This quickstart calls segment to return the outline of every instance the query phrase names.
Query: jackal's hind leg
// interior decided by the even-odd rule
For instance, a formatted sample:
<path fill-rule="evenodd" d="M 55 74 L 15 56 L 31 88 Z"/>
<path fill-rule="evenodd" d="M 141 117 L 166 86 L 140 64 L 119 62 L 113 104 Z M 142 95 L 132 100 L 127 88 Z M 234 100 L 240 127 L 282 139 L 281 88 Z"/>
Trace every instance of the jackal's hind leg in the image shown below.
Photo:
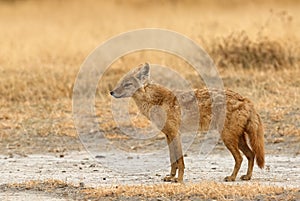
<path fill-rule="evenodd" d="M 244 153 L 248 160 L 248 165 L 247 174 L 242 176 L 241 177 L 242 180 L 250 180 L 251 178 L 254 164 L 254 160 L 255 156 L 254 154 L 247 144 L 246 139 L 245 133 L 244 135 L 240 136 L 239 141 L 239 149 Z"/>
<path fill-rule="evenodd" d="M 239 151 L 238 146 L 238 142 L 227 140 L 229 141 L 224 140 L 224 143 L 228 149 L 232 154 L 235 160 L 235 164 L 234 169 L 231 175 L 224 178 L 224 181 L 235 181 L 235 179 L 239 170 L 241 166 L 241 164 L 243 159 Z"/>

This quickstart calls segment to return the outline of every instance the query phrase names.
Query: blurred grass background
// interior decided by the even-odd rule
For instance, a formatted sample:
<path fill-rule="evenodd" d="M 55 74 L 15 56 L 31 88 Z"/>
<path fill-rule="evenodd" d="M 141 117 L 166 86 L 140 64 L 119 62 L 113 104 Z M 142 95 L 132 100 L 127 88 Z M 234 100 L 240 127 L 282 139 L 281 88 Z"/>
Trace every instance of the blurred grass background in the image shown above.
<path fill-rule="evenodd" d="M 34 145 L 33 137 L 70 136 L 76 137 L 72 119 L 72 91 L 74 82 L 81 65 L 90 52 L 106 40 L 113 36 L 129 30 L 152 27 L 170 29 L 186 35 L 198 43 L 208 52 L 215 62 L 226 86 L 253 100 L 263 118 L 267 128 L 266 135 L 271 142 L 274 135 L 278 137 L 292 136 L 300 136 L 300 111 L 299 107 L 300 75 L 299 33 L 300 29 L 300 2 L 295 0 L 280 1 L 266 0 L 239 1 L 235 0 L 220 1 L 190 0 L 170 0 L 154 1 L 138 0 L 88 1 L 70 0 L 63 1 L 55 0 L 1 0 L 0 6 L 0 141 L 10 149 Z M 155 52 L 147 51 L 126 56 L 116 61 L 105 75 L 98 92 L 97 113 L 102 122 L 111 115 L 107 109 L 108 91 L 128 69 L 146 61 L 171 66 L 186 73 L 188 78 L 193 82 L 198 83 L 192 75 L 185 71 L 187 64 L 172 56 Z M 108 122 L 107 127 L 114 126 Z"/>

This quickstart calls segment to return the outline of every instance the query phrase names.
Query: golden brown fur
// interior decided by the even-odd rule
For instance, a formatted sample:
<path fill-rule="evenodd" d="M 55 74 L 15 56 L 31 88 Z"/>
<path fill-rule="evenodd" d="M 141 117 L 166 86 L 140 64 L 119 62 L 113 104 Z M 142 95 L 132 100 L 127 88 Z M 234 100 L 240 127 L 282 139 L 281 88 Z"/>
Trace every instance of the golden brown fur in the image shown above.
<path fill-rule="evenodd" d="M 193 101 L 193 97 L 189 99 L 190 92 L 183 92 L 176 96 L 173 92 L 162 86 L 149 83 L 149 64 L 146 65 L 136 69 L 124 78 L 117 88 L 111 92 L 111 95 L 117 98 L 128 97 L 132 97 L 137 105 L 141 113 L 158 125 L 163 119 L 164 123 L 161 130 L 166 136 L 167 142 L 169 146 L 171 169 L 171 174 L 163 179 L 166 181 L 177 181 L 182 182 L 184 173 L 184 161 L 181 144 L 180 136 L 181 112 L 180 107 L 189 107 L 191 101 Z M 230 90 L 225 90 L 226 102 L 226 113 L 224 126 L 221 132 L 221 137 L 225 145 L 232 154 L 235 160 L 234 170 L 230 176 L 225 177 L 224 181 L 234 181 L 240 168 L 242 162 L 242 158 L 240 151 L 244 153 L 248 160 L 248 167 L 247 174 L 241 177 L 242 180 L 251 180 L 255 157 L 258 167 L 264 168 L 264 139 L 262 122 L 251 101 Z M 197 101 L 200 114 L 199 122 L 201 130 L 207 130 L 213 117 L 212 112 L 212 100 L 211 95 L 219 96 L 223 94 L 215 90 L 210 91 L 207 89 L 196 89 L 194 92 Z M 159 106 L 162 112 L 157 112 L 153 119 L 151 109 L 155 106 Z M 178 97 L 188 97 L 184 101 L 178 100 Z M 251 149 L 247 143 L 247 138 L 249 138 Z M 176 175 L 178 169 L 178 178 L 175 177 Z"/>

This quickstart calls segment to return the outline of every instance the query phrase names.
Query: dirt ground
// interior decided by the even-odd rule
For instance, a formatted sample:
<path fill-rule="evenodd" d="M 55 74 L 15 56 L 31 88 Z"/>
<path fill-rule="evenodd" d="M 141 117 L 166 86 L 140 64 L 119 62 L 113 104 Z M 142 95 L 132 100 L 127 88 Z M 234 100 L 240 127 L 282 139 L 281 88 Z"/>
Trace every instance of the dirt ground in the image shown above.
<path fill-rule="evenodd" d="M 33 151 L 30 147 L 12 151 L 12 148 L 9 154 L 0 155 L 1 172 L 0 183 L 0 198 L 6 200 L 80 200 L 87 196 L 80 192 L 80 189 L 89 188 L 109 188 L 127 185 L 141 185 L 150 186 L 164 183 L 162 180 L 163 176 L 169 172 L 168 152 L 149 155 L 153 150 L 153 145 L 145 147 L 136 154 L 126 155 L 128 152 L 121 151 L 116 144 L 111 144 L 111 149 L 97 153 L 84 150 L 79 140 L 63 138 L 65 149 L 56 148 L 58 141 L 53 141 L 44 146 L 44 150 Z M 245 157 L 239 174 L 236 182 L 230 183 L 223 182 L 223 178 L 231 173 L 233 167 L 234 161 L 232 157 L 220 141 L 209 155 L 205 156 L 199 152 L 199 142 L 196 137 L 193 143 L 185 153 L 185 158 L 186 168 L 184 181 L 187 185 L 191 184 L 215 182 L 221 184 L 238 186 L 241 185 L 272 186 L 281 187 L 287 191 L 291 188 L 295 190 L 290 195 L 292 200 L 300 199 L 300 168 L 299 145 L 295 143 L 293 138 L 266 144 L 266 167 L 262 170 L 255 166 L 252 181 L 240 181 L 239 176 L 246 172 L 247 165 L 247 161 Z M 49 180 L 64 181 L 64 186 L 60 187 L 46 188 L 44 184 L 32 185 L 35 187 L 22 188 L 22 184 L 33 181 L 46 181 Z M 156 198 L 147 198 L 143 196 L 123 197 L 119 195 L 113 195 L 103 197 L 108 200 L 130 200 L 151 199 L 156 200 Z M 192 199 L 196 200 L 200 198 L 196 195 L 179 197 L 175 195 L 175 199 L 188 200 Z M 278 199 L 287 198 L 284 192 L 277 194 L 274 199 Z M 164 138 L 160 136 L 155 140 L 161 145 L 165 143 Z M 35 141 L 46 142 L 46 139 L 30 139 Z M 269 199 L 268 196 L 263 195 L 262 198 Z M 56 150 L 55 154 L 48 151 Z M 173 199 L 169 197 L 161 200 Z M 31 154 L 25 154 L 28 150 Z M 158 150 L 162 147 L 156 147 Z"/>
<path fill-rule="evenodd" d="M 31 189 L 14 188 L 6 184 L 8 180 L 11 183 L 22 183 L 34 180 L 41 181 L 50 179 L 63 181 L 70 185 L 92 187 L 96 188 L 129 185 L 153 185 L 163 183 L 162 178 L 169 171 L 168 162 L 162 157 L 153 159 L 141 157 L 137 159 L 129 158 L 125 161 L 121 156 L 115 157 L 115 163 L 120 163 L 121 159 L 124 166 L 136 166 L 140 167 L 140 171 L 135 173 L 120 172 L 113 167 L 105 167 L 96 161 L 86 152 L 71 152 L 63 157 L 59 157 L 51 155 L 30 155 L 26 157 L 14 156 L 10 158 L 1 155 L 0 164 L 1 162 L 0 195 L 5 200 L 28 200 L 32 197 L 40 196 L 39 200 L 61 200 L 58 198 L 63 198 L 67 200 L 74 199 L 75 193 L 68 190 L 67 186 L 65 186 L 64 193 L 60 192 L 64 189 L 58 188 L 48 192 L 42 190 L 43 187 L 38 185 Z M 261 170 L 255 167 L 254 172 L 253 179 L 247 182 L 237 179 L 237 181 L 227 185 L 256 185 L 277 186 L 287 188 L 295 188 L 300 190 L 299 182 L 300 162 L 300 158 L 296 156 L 286 155 L 270 155 L 266 157 L 266 169 Z M 229 174 L 233 167 L 233 160 L 230 155 L 223 151 L 219 154 L 214 153 L 204 159 L 195 154 L 185 156 L 186 166 L 185 183 L 216 182 L 221 184 L 224 176 Z M 113 153 L 102 153 L 102 161 Z M 246 171 L 246 163 L 243 163 L 240 175 Z M 151 168 L 153 163 L 159 167 L 163 165 L 162 169 L 155 169 Z M 295 196 L 300 196 L 296 193 Z"/>

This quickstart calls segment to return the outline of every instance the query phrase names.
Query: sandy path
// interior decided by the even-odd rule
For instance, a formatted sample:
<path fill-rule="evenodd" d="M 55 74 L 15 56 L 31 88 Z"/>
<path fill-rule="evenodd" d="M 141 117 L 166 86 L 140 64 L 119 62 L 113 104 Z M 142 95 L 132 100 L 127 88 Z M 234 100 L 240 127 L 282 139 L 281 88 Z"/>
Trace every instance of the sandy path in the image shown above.
<path fill-rule="evenodd" d="M 139 173 L 127 172 L 121 172 L 112 165 L 108 168 L 95 161 L 87 152 L 72 152 L 61 158 L 51 155 L 30 155 L 26 157 L 13 156 L 12 158 L 0 155 L 0 184 L 19 182 L 31 180 L 57 179 L 76 184 L 83 182 L 85 186 L 107 186 L 125 184 L 152 184 L 162 182 L 161 179 L 169 170 L 168 160 L 163 156 L 154 159 L 141 157 L 124 159 L 120 156 L 109 153 L 102 154 L 99 160 L 105 161 L 109 157 L 113 156 L 115 161 L 119 166 L 136 167 L 140 168 Z M 256 182 L 268 185 L 273 185 L 293 187 L 300 187 L 300 156 L 274 155 L 268 155 L 266 158 L 266 168 L 262 171 L 255 165 L 253 179 L 249 182 Z M 197 155 L 190 154 L 185 158 L 186 164 L 185 182 L 197 182 L 207 180 L 219 182 L 223 182 L 223 178 L 232 172 L 233 165 L 233 158 L 228 154 L 217 155 L 217 154 L 210 155 L 204 160 Z M 245 174 L 247 165 L 245 157 L 239 175 Z M 247 183 L 238 179 L 232 184 L 243 183 Z M 154 165 L 159 168 L 153 168 Z"/>

